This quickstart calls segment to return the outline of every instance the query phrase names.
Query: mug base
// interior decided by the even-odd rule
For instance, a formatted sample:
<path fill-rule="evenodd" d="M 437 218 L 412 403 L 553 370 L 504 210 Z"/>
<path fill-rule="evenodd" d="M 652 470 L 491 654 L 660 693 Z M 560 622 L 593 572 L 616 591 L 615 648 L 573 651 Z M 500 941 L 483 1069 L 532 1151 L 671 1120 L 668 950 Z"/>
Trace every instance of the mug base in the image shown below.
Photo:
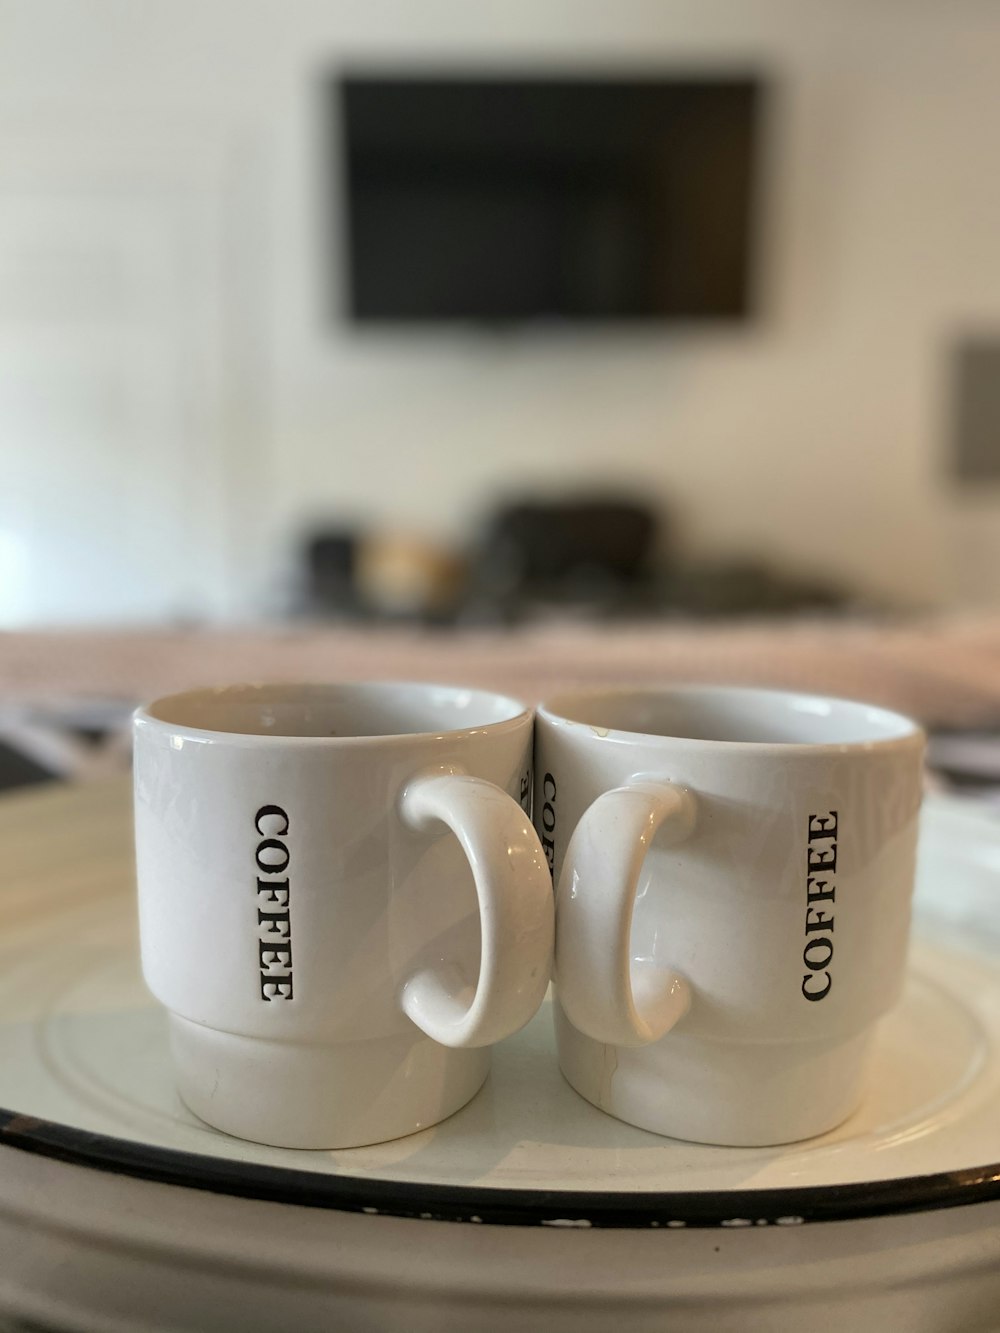
<path fill-rule="evenodd" d="M 554 1006 L 560 1069 L 575 1091 L 607 1114 L 643 1129 L 685 1141 L 732 1147 L 772 1146 L 811 1138 L 834 1129 L 857 1109 L 862 1099 L 871 1030 L 816 1046 L 810 1043 L 730 1043 L 701 1039 L 673 1032 L 645 1048 L 609 1047 L 576 1031 L 556 1002 Z"/>
<path fill-rule="evenodd" d="M 169 1013 L 170 1042 L 178 1093 L 191 1112 L 213 1127 L 239 1138 L 273 1146 L 306 1149 L 347 1149 L 401 1138 L 441 1121 L 460 1109 L 478 1092 L 490 1070 L 489 1048 L 453 1050 L 426 1038 L 404 1035 L 332 1046 L 294 1044 L 224 1033 Z"/>

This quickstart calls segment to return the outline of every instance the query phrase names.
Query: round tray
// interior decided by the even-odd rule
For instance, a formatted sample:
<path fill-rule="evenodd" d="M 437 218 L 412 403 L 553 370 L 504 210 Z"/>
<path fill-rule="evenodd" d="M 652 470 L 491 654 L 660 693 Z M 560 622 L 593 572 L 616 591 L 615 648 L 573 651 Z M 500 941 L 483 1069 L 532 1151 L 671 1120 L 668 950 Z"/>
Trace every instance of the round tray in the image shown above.
<path fill-rule="evenodd" d="M 395 1142 L 346 1151 L 314 1152 L 269 1148 L 229 1137 L 198 1121 L 181 1103 L 172 1085 L 164 1016 L 145 991 L 139 974 L 132 896 L 127 883 L 94 882 L 91 891 L 52 903 L 43 896 L 17 914 L 0 943 L 0 1107 L 0 1136 L 5 1144 L 79 1164 L 244 1197 L 421 1219 L 579 1227 L 705 1227 L 786 1226 L 969 1204 L 1000 1198 L 1000 1138 L 995 1109 L 1000 1091 L 1000 964 L 992 954 L 990 930 L 970 931 L 984 915 L 982 897 L 1000 907 L 991 864 L 1000 862 L 1000 837 L 992 821 L 945 802 L 929 803 L 924 822 L 917 931 L 904 998 L 879 1029 L 865 1104 L 848 1122 L 823 1137 L 773 1149 L 726 1149 L 671 1141 L 615 1121 L 576 1096 L 558 1072 L 548 1003 L 525 1030 L 495 1049 L 492 1077 L 471 1104 L 438 1126 Z"/>

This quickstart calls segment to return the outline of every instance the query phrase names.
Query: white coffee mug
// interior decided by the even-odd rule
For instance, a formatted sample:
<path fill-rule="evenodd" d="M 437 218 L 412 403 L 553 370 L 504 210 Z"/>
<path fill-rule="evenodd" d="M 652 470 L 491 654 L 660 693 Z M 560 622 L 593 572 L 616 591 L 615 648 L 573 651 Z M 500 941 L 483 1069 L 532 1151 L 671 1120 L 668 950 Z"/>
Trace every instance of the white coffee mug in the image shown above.
<path fill-rule="evenodd" d="M 572 1086 L 595 1105 L 624 1121 L 680 1139 L 740 1146 L 787 1142 L 822 1133 L 844 1120 L 859 1104 L 873 1028 L 898 997 L 904 975 L 925 739 L 919 727 L 902 716 L 860 703 L 766 690 L 684 687 L 563 694 L 540 708 L 536 720 L 535 821 L 556 882 L 556 1025 L 561 1069 Z"/>
<path fill-rule="evenodd" d="M 230 686 L 162 698 L 135 716 L 135 814 L 142 962 L 147 985 L 167 1009 L 179 1094 L 199 1118 L 236 1136 L 275 1145 L 318 1148 L 349 1147 L 400 1137 L 447 1117 L 474 1096 L 489 1071 L 489 1046 L 527 1023 L 541 1003 L 551 970 L 553 907 L 548 867 L 529 818 L 532 711 L 507 698 L 474 690 L 408 684 Z"/>

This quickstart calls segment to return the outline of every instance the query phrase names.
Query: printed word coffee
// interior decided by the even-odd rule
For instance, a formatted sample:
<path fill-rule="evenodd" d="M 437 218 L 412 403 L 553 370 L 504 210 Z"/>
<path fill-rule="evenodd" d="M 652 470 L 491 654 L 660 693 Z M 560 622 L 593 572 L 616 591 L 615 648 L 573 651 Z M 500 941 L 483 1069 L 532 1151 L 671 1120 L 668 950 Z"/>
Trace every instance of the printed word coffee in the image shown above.
<path fill-rule="evenodd" d="M 288 814 L 278 805 L 265 805 L 258 810 L 254 822 L 255 829 L 262 837 L 255 852 L 257 899 L 258 953 L 261 1000 L 268 1001 L 293 999 L 292 952 L 290 918 L 290 886 L 288 874 L 290 855 L 287 841 L 290 825 Z"/>
<path fill-rule="evenodd" d="M 807 969 L 802 978 L 802 993 L 809 1001 L 820 1001 L 828 995 L 832 986 L 832 974 L 834 915 L 820 904 L 834 904 L 836 891 L 838 817 L 835 810 L 823 815 L 809 815 L 807 839 L 807 872 L 805 926 L 806 943 L 803 952 L 803 961 Z"/>

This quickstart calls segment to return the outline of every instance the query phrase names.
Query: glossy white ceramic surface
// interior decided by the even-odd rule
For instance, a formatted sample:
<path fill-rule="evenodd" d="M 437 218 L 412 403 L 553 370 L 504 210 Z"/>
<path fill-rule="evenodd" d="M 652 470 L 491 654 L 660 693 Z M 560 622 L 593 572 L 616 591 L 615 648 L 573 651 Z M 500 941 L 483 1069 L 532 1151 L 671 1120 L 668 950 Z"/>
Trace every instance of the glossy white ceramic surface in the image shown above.
<path fill-rule="evenodd" d="M 661 691 L 584 692 L 556 698 L 540 708 L 536 722 L 534 818 L 556 880 L 556 1021 L 561 1068 L 574 1088 L 605 1111 L 644 1128 L 693 1141 L 743 1146 L 794 1141 L 829 1130 L 853 1113 L 862 1097 L 873 1025 L 896 1001 L 905 971 L 924 739 L 918 727 L 900 716 L 861 704 L 771 691 L 692 687 Z"/>
<path fill-rule="evenodd" d="M 525 811 L 530 783 L 531 714 L 502 696 L 436 686 L 363 684 L 327 686 L 241 686 L 174 696 L 137 713 L 135 725 L 135 820 L 143 972 L 150 989 L 170 1013 L 170 1039 L 178 1085 L 187 1105 L 207 1122 L 239 1136 L 282 1146 L 328 1148 L 380 1141 L 413 1132 L 450 1114 L 475 1094 L 489 1070 L 488 1046 L 526 1024 L 540 1004 L 548 980 L 552 943 L 552 898 L 541 850 Z"/>

